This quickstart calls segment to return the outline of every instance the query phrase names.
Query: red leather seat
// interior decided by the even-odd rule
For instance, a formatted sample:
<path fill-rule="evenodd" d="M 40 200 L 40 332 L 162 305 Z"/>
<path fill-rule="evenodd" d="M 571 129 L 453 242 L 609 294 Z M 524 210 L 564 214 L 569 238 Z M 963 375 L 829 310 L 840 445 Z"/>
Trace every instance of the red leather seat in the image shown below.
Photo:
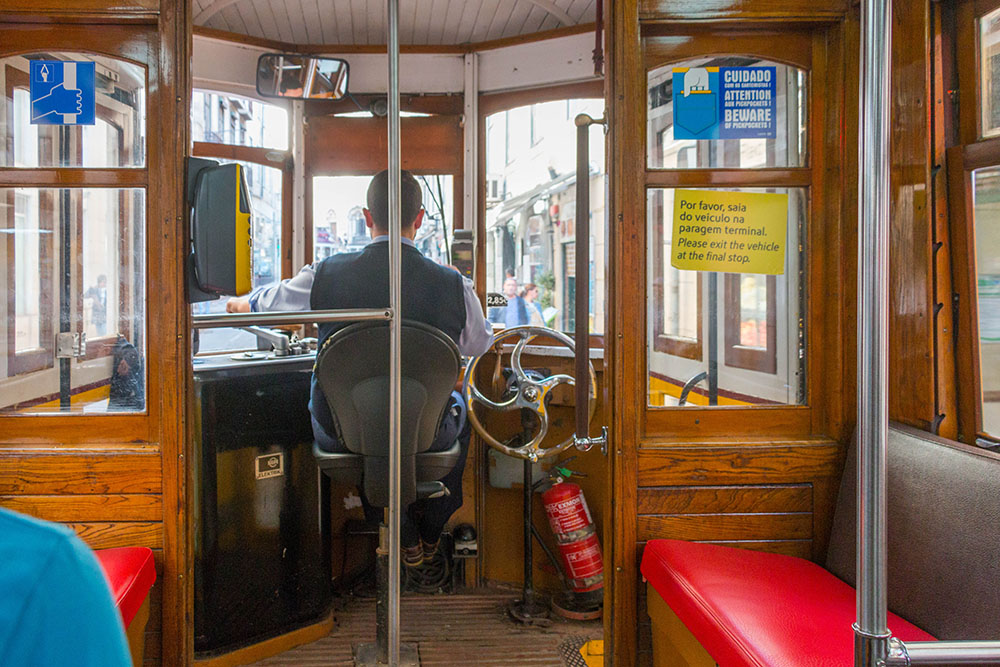
<path fill-rule="evenodd" d="M 145 600 L 156 578 L 153 553 L 148 547 L 122 547 L 94 551 L 108 581 L 117 606 L 120 611 L 125 627 L 128 627 Z"/>
<path fill-rule="evenodd" d="M 812 562 L 794 557 L 715 545 L 669 540 L 652 540 L 645 545 L 640 571 L 713 659 L 722 667 L 750 666 L 755 667 L 854 667 L 854 636 L 852 626 L 856 619 L 855 589 Z M 893 635 L 905 641 L 933 641 L 934 637 L 891 612 L 887 623 Z"/>

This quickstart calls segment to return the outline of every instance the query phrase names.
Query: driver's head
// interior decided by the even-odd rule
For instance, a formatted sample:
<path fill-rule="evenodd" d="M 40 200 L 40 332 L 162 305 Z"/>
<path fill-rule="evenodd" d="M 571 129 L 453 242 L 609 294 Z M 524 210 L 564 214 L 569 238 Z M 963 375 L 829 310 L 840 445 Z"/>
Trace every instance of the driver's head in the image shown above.
<path fill-rule="evenodd" d="M 377 234 L 383 234 L 388 233 L 389 220 L 388 207 L 389 174 L 388 170 L 383 170 L 374 176 L 367 190 L 367 207 L 364 212 L 367 221 Z M 411 235 L 419 227 L 422 216 L 422 195 L 420 186 L 412 174 L 402 169 L 400 179 L 401 224 L 404 235 Z"/>

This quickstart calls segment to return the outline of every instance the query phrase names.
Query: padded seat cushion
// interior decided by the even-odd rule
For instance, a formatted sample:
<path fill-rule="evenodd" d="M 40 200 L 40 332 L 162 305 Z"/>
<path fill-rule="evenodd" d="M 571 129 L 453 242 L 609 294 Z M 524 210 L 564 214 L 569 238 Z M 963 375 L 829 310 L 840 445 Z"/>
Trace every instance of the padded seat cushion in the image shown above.
<path fill-rule="evenodd" d="M 128 627 L 146 598 L 156 578 L 154 559 L 152 551 L 146 547 L 123 547 L 98 550 L 95 553 L 109 583 L 113 597 L 122 617 L 125 627 Z"/>
<path fill-rule="evenodd" d="M 854 661 L 855 589 L 812 562 L 789 556 L 715 545 L 669 540 L 652 540 L 645 545 L 640 571 L 715 661 L 726 667 L 748 666 L 759 667 L 853 667 Z M 905 641 L 933 641 L 934 637 L 890 612 L 887 624 L 894 636 Z"/>

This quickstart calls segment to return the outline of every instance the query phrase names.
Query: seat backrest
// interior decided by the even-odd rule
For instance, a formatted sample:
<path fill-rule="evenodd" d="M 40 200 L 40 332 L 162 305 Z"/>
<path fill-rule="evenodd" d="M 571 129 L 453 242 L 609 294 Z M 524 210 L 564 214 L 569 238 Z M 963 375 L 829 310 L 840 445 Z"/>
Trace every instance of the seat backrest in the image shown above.
<path fill-rule="evenodd" d="M 347 449 L 364 457 L 363 483 L 366 496 L 372 505 L 382 507 L 388 506 L 389 414 L 389 324 L 384 322 L 362 322 L 345 328 L 328 337 L 317 357 L 315 374 L 337 423 L 339 439 Z M 401 353 L 401 500 L 404 507 L 416 498 L 416 453 L 428 451 L 434 440 L 437 428 L 459 375 L 461 360 L 457 345 L 441 331 L 419 322 L 404 320 L 402 324 Z"/>
<path fill-rule="evenodd" d="M 946 440 L 909 427 L 894 424 L 889 431 L 887 458 L 888 606 L 892 611 L 942 640 L 1000 639 L 1000 502 L 1000 457 L 984 450 Z M 835 575 L 856 586 L 856 536 L 857 442 L 850 448 L 836 508 L 826 566 Z"/>

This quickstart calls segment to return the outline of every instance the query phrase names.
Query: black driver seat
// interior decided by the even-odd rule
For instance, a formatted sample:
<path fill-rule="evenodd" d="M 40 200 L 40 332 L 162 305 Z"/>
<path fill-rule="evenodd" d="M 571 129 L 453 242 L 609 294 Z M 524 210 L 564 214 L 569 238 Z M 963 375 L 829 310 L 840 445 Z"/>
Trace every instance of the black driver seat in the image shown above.
<path fill-rule="evenodd" d="M 349 452 L 327 452 L 314 443 L 314 452 L 319 468 L 337 482 L 362 485 L 370 505 L 385 508 L 389 503 L 389 324 L 385 322 L 363 322 L 348 326 L 334 333 L 326 340 L 318 354 L 314 372 L 336 422 L 338 439 Z M 404 320 L 402 324 L 400 437 L 401 445 L 401 509 L 418 499 L 450 493 L 439 481 L 454 467 L 461 454 L 457 440 L 443 451 L 429 451 L 461 368 L 461 358 L 456 344 L 440 330 L 416 321 Z"/>

